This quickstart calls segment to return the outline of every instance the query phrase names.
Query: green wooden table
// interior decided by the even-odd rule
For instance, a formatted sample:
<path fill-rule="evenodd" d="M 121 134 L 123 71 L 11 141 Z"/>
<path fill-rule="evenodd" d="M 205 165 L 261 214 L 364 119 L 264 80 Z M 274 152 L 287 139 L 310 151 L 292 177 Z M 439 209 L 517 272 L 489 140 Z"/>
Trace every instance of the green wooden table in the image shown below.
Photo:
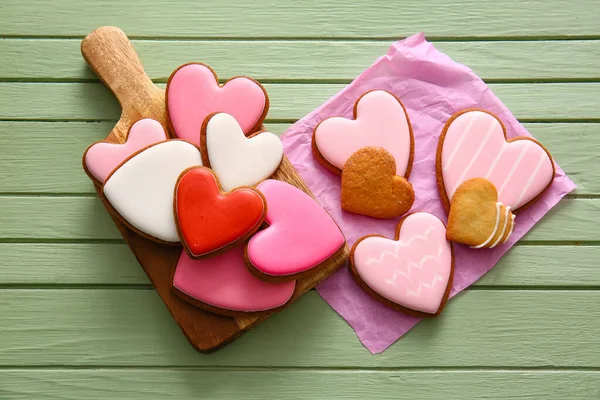
<path fill-rule="evenodd" d="M 600 67 L 600 4 L 594 0 L 405 0 L 244 1 L 157 0 L 51 1 L 0 0 L 0 399 L 297 399 L 301 398 L 346 399 L 495 399 L 499 398 L 600 399 Z M 163 84 L 174 67 L 194 59 L 211 64 L 222 79 L 243 73 L 263 81 L 272 99 L 267 128 L 279 133 L 342 88 L 397 39 L 423 30 L 439 49 L 476 71 L 524 124 L 549 150 L 580 187 L 557 207 L 504 258 L 493 271 L 472 288 L 450 302 L 442 317 L 422 323 L 382 355 L 371 356 L 344 321 L 313 291 L 230 346 L 212 355 L 199 355 L 187 343 L 117 233 L 81 168 L 80 158 L 87 145 L 105 136 L 120 114 L 117 103 L 89 71 L 79 53 L 80 40 L 88 32 L 101 25 L 117 25 L 132 37 L 151 78 Z"/>

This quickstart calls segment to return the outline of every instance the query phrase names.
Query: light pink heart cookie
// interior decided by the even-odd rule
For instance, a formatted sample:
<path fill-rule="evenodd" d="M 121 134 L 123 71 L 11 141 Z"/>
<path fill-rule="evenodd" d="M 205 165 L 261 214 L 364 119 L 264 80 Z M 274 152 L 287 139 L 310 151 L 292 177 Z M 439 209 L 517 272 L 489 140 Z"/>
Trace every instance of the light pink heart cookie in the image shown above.
<path fill-rule="evenodd" d="M 121 144 L 110 143 L 105 141 L 95 143 L 88 148 L 84 154 L 83 159 L 84 171 L 93 179 L 103 183 L 113 170 L 123 162 L 127 158 L 138 151 L 155 143 L 163 141 L 167 139 L 164 129 L 158 121 L 147 118 L 135 122 L 131 127 L 125 143 Z"/>
<path fill-rule="evenodd" d="M 298 279 L 306 275 L 343 249 L 345 244 L 345 239 L 339 228 L 327 212 L 310 196 L 296 187 L 284 182 L 275 180 L 265 180 L 256 187 L 264 196 L 267 202 L 267 212 L 265 221 L 270 225 L 261 231 L 257 232 L 249 241 L 246 248 L 247 262 L 251 272 L 263 279 L 273 281 L 284 281 Z"/>
<path fill-rule="evenodd" d="M 173 286 L 178 294 L 188 301 L 209 311 L 225 315 L 236 315 L 235 312 L 256 312 L 270 310 L 282 307 L 290 300 L 295 290 L 296 282 L 272 283 L 262 281 L 251 274 L 246 267 L 244 257 L 244 246 L 238 246 L 226 252 L 210 258 L 195 260 L 190 258 L 184 250 L 182 252 L 173 275 Z"/>
<path fill-rule="evenodd" d="M 416 212 L 402 219 L 398 225 L 395 240 L 379 236 L 367 236 L 357 240 L 350 253 L 350 264 L 352 273 L 358 284 L 376 299 L 396 309 L 414 315 L 425 317 L 437 316 L 442 310 L 448 298 L 452 282 L 454 264 L 452 244 L 446 239 L 446 226 L 435 216 L 425 212 Z"/>
<path fill-rule="evenodd" d="M 472 178 L 487 178 L 498 190 L 498 201 L 506 206 L 510 206 L 513 211 L 528 205 L 549 187 L 555 175 L 555 167 L 549 152 L 536 140 L 524 136 L 506 139 L 506 129 L 497 117 L 486 111 L 472 109 L 455 114 L 447 123 L 441 135 L 437 153 L 437 168 L 438 184 L 443 203 L 448 211 L 454 193 L 461 184 Z"/>
<path fill-rule="evenodd" d="M 391 93 L 381 90 L 375 90 L 366 93 L 357 100 L 354 109 L 354 120 L 338 117 L 329 118 L 320 123 L 316 128 L 313 135 L 313 151 L 318 160 L 329 169 L 340 175 L 345 163 L 351 155 L 361 148 L 369 146 L 381 147 L 388 151 L 394 158 L 396 163 L 396 175 L 409 178 L 414 156 L 414 139 L 410 122 L 403 104 Z"/>
<path fill-rule="evenodd" d="M 229 80 L 220 87 L 216 73 L 206 65 L 198 63 L 190 63 L 180 67 L 172 73 L 168 81 L 166 92 L 166 101 L 170 122 L 176 135 L 181 138 L 197 145 L 200 145 L 200 133 L 202 125 L 208 116 L 217 112 L 223 112 L 232 115 L 238 122 L 243 132 L 247 135 L 259 127 L 267 114 L 269 106 L 269 100 L 265 89 L 255 80 L 245 77 L 236 77 Z"/>

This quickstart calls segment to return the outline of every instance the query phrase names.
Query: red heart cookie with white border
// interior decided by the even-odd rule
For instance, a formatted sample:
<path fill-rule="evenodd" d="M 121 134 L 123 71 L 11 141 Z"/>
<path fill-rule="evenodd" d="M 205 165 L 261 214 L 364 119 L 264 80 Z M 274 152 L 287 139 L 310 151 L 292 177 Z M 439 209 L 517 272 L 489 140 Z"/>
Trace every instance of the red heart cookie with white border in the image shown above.
<path fill-rule="evenodd" d="M 357 101 L 354 108 L 354 120 L 341 117 L 335 117 L 324 120 L 316 127 L 313 137 L 313 151 L 316 157 L 322 164 L 335 173 L 341 174 L 344 165 L 350 156 L 360 149 L 369 146 L 382 147 L 394 157 L 396 164 L 396 175 L 408 178 L 411 170 L 414 156 L 414 140 L 411 125 L 403 104 L 391 93 L 381 90 L 376 90 L 365 93 Z"/>
<path fill-rule="evenodd" d="M 402 219 L 398 225 L 395 240 L 379 236 L 366 236 L 358 240 L 351 250 L 350 261 L 351 270 L 359 285 L 375 298 L 387 305 L 413 315 L 428 317 L 439 315 L 445 305 L 452 284 L 453 270 L 453 252 L 452 245 L 446 238 L 446 228 L 442 221 L 433 215 L 425 212 L 416 212 Z"/>
<path fill-rule="evenodd" d="M 169 119 L 175 133 L 179 137 L 199 146 L 201 127 L 205 119 L 211 114 L 218 112 L 228 113 L 236 119 L 245 134 L 249 134 L 260 126 L 268 111 L 269 103 L 266 91 L 257 81 L 247 77 L 234 77 L 220 87 L 217 75 L 209 66 L 199 63 L 190 63 L 182 66 L 173 72 L 168 81 L 166 92 L 166 100 Z"/>
<path fill-rule="evenodd" d="M 506 140 L 506 129 L 498 118 L 487 111 L 471 109 L 455 114 L 447 123 L 440 138 L 437 154 L 437 168 L 438 184 L 443 203 L 448 211 L 454 193 L 458 187 L 468 179 L 480 177 L 487 179 L 497 188 L 499 202 L 511 207 L 513 211 L 529 204 L 549 187 L 555 175 L 555 166 L 549 153 L 537 140 L 522 136 Z"/>
<path fill-rule="evenodd" d="M 239 188 L 225 194 L 221 192 L 218 182 L 210 169 L 204 167 L 190 168 L 181 174 L 175 188 L 175 211 L 178 231 L 182 242 L 192 258 L 198 258 L 227 248 L 235 243 L 248 237 L 258 229 L 263 222 L 267 209 L 266 201 L 260 192 L 252 188 Z"/>

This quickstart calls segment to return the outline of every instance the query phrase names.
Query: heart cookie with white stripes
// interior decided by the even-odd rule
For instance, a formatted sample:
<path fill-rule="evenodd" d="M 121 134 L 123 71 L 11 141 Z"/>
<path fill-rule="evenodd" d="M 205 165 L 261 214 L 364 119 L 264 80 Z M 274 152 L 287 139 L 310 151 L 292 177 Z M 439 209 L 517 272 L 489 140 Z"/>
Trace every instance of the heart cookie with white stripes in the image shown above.
<path fill-rule="evenodd" d="M 532 138 L 523 136 L 507 138 L 505 127 L 495 115 L 483 110 L 470 109 L 455 114 L 446 124 L 440 137 L 437 153 L 436 171 L 441 200 L 448 211 L 454 195 L 461 184 L 470 179 L 480 177 L 489 180 L 496 188 L 499 202 L 515 211 L 527 206 L 543 193 L 550 185 L 555 176 L 555 169 L 551 154 L 538 142 Z"/>
<path fill-rule="evenodd" d="M 449 214 L 447 236 L 448 240 L 468 245 L 474 248 L 493 248 L 504 243 L 510 238 L 515 226 L 515 216 L 511 210 L 511 206 L 507 206 L 498 201 L 498 192 L 492 183 L 484 178 L 474 178 L 466 181 L 458 187 L 453 196 Z"/>
<path fill-rule="evenodd" d="M 409 314 L 424 317 L 432 317 L 440 314 L 448 298 L 453 279 L 454 260 L 452 243 L 446 239 L 446 228 L 443 222 L 433 215 L 425 212 L 416 212 L 402 219 L 397 227 L 395 240 L 376 235 L 366 236 L 358 240 L 352 248 L 350 256 L 350 269 L 357 283 L 374 298 L 391 307 Z"/>

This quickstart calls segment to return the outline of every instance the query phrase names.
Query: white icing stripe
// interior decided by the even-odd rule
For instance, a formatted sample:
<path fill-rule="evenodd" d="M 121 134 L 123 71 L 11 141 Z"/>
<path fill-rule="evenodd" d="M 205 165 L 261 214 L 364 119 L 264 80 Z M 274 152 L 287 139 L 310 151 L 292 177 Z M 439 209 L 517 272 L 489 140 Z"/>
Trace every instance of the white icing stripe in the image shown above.
<path fill-rule="evenodd" d="M 516 202 L 515 203 L 515 207 L 519 206 L 522 199 L 531 184 L 541 168 L 545 159 L 546 159 L 546 154 L 545 152 L 541 152 L 540 156 L 540 160 L 539 160 L 537 165 L 520 194 Z"/>
<path fill-rule="evenodd" d="M 506 238 L 502 243 L 504 244 L 511 236 L 513 232 L 515 227 L 515 223 L 514 221 L 516 217 L 513 213 L 512 217 L 512 221 L 511 219 L 512 224 L 511 228 L 509 232 L 509 233 Z"/>
<path fill-rule="evenodd" d="M 477 150 L 471 159 L 469 163 L 465 168 L 459 179 L 457 180 L 456 184 L 452 192 L 453 194 L 463 181 L 464 177 L 468 174 L 473 165 L 478 159 L 482 151 L 489 140 L 491 134 L 496 126 L 496 121 L 497 120 L 493 119 L 491 124 L 485 134 L 484 138 L 480 144 Z"/>
<path fill-rule="evenodd" d="M 511 169 L 508 175 L 505 179 L 500 188 L 498 191 L 498 198 L 500 199 L 502 196 L 503 191 L 508 183 L 509 182 L 516 171 L 525 154 L 528 149 L 528 146 L 523 146 L 523 148 L 517 159 Z M 527 141 L 530 143 L 532 142 Z"/>
<path fill-rule="evenodd" d="M 469 132 L 472 126 L 477 118 L 478 114 L 476 113 L 469 113 L 471 114 L 467 117 L 471 119 L 468 123 L 467 127 L 463 130 L 463 133 L 459 140 L 456 144 L 453 151 L 452 152 L 448 159 L 443 168 L 448 169 L 453 160 L 455 156 L 459 150 L 463 142 L 468 135 L 467 133 Z"/>
<path fill-rule="evenodd" d="M 486 241 L 481 244 L 477 246 L 469 246 L 472 248 L 478 249 L 486 246 L 493 238 L 498 229 L 499 225 L 500 217 L 500 208 L 502 205 L 502 203 L 497 201 L 496 206 L 496 219 L 495 226 L 491 234 Z"/>
<path fill-rule="evenodd" d="M 484 176 L 484 178 L 489 179 L 490 174 L 495 170 L 495 168 L 508 146 L 504 145 L 500 151 L 498 153 L 495 158 L 493 162 Z"/>
<path fill-rule="evenodd" d="M 498 238 L 489 248 L 493 248 L 499 244 L 503 237 L 508 223 L 510 210 L 511 206 L 507 206 L 506 208 L 505 206 L 505 218 L 502 230 Z"/>

